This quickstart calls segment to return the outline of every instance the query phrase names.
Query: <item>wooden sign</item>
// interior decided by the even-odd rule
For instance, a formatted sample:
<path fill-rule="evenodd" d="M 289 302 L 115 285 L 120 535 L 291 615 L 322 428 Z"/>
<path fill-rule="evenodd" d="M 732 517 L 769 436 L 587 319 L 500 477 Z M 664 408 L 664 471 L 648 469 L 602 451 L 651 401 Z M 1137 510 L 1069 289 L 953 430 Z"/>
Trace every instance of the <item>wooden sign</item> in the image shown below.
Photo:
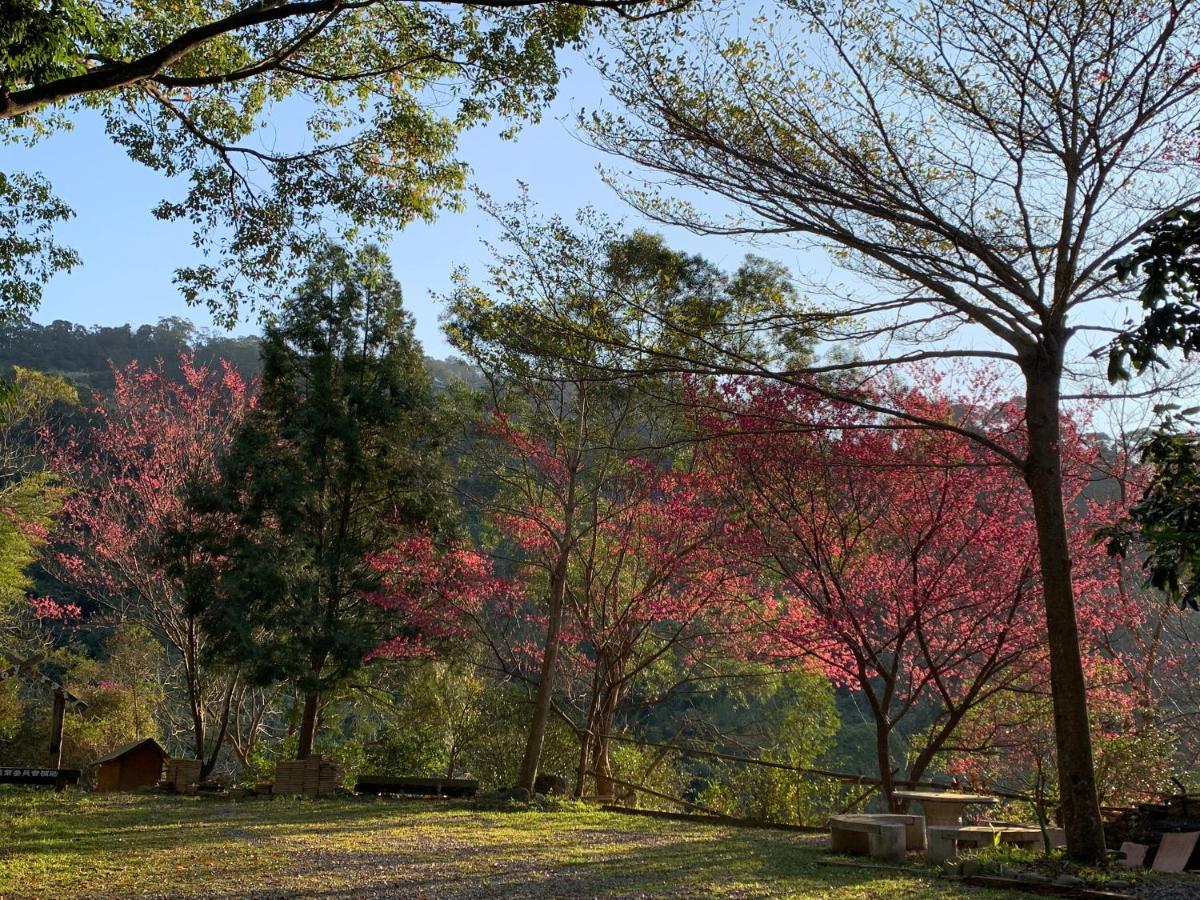
<path fill-rule="evenodd" d="M 81 773 L 76 769 L 41 768 L 35 767 L 0 767 L 0 784 L 12 784 L 60 787 L 66 784 L 77 784 Z"/>

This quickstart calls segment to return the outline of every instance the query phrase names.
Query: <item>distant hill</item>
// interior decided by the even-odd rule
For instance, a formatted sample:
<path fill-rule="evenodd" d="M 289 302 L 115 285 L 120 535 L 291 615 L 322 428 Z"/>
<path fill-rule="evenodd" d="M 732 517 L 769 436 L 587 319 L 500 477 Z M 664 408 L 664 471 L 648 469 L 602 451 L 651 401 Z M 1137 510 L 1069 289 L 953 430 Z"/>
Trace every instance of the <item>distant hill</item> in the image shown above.
<path fill-rule="evenodd" d="M 61 375 L 80 385 L 104 392 L 113 386 L 110 364 L 122 367 L 133 361 L 149 366 L 161 358 L 169 370 L 175 370 L 181 352 L 191 350 L 200 362 L 212 364 L 224 358 L 248 378 L 258 374 L 261 367 L 258 336 L 228 336 L 199 329 L 186 318 L 161 318 L 155 325 L 86 326 L 59 319 L 45 326 L 29 322 L 0 326 L 0 374 L 9 374 L 13 365 Z M 426 362 L 435 385 L 442 389 L 457 381 L 475 389 L 485 384 L 481 373 L 464 361 L 455 357 L 439 360 L 427 357 Z"/>

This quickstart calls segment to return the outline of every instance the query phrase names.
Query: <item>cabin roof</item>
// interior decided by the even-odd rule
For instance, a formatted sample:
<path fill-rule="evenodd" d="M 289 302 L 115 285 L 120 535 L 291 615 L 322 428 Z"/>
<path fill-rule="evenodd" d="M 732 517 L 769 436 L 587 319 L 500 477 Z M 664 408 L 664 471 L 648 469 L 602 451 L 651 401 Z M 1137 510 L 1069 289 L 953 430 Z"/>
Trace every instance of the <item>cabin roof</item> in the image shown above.
<path fill-rule="evenodd" d="M 126 754 L 147 745 L 149 745 L 156 749 L 161 756 L 166 757 L 167 753 L 155 739 L 151 738 L 147 738 L 129 743 L 116 749 L 94 761 L 92 765 L 99 765 L 113 761 Z"/>

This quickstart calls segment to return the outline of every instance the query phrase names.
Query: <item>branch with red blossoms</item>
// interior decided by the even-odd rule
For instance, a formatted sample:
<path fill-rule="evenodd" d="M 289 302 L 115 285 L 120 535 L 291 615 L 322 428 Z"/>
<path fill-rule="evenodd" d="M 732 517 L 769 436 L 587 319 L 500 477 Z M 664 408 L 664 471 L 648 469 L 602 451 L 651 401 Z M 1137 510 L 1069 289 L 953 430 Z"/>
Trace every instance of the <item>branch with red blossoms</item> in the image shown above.
<path fill-rule="evenodd" d="M 496 575 L 488 557 L 472 549 L 460 546 L 438 547 L 430 535 L 423 532 L 405 537 L 388 550 L 372 558 L 371 565 L 383 576 L 382 586 L 367 599 L 392 616 L 395 635 L 368 655 L 367 659 L 380 658 L 399 659 L 429 657 L 448 647 L 468 640 L 476 631 L 487 608 L 492 605 L 510 606 L 519 600 L 520 588 L 516 583 Z"/>

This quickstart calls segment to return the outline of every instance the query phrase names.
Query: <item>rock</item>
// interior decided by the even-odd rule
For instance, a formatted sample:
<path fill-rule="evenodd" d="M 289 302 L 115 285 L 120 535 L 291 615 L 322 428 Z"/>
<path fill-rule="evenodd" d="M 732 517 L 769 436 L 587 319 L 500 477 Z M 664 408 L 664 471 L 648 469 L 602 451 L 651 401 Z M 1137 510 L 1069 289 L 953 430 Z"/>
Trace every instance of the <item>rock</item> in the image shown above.
<path fill-rule="evenodd" d="M 961 873 L 963 877 L 973 877 L 981 874 L 983 869 L 982 863 L 976 859 L 966 859 L 961 862 Z"/>
<path fill-rule="evenodd" d="M 1040 873 L 1029 871 L 1023 871 L 1017 874 L 1017 879 L 1020 881 L 1033 884 L 1044 884 L 1050 882 L 1050 878 Z"/>
<path fill-rule="evenodd" d="M 1054 884 L 1062 886 L 1070 886 L 1074 887 L 1081 886 L 1085 883 L 1083 879 L 1067 873 L 1063 873 L 1054 879 Z"/>

